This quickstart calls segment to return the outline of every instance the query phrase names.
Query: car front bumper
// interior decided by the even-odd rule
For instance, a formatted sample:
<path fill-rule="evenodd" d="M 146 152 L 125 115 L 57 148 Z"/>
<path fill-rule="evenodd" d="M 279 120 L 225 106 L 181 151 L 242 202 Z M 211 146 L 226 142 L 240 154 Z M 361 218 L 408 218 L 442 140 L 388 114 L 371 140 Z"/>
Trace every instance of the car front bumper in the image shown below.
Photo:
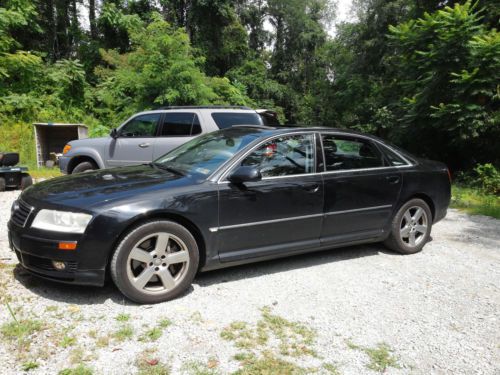
<path fill-rule="evenodd" d="M 61 156 L 58 161 L 60 170 L 63 174 L 68 174 L 68 168 L 69 162 L 71 158 L 66 156 Z"/>
<path fill-rule="evenodd" d="M 34 275 L 51 280 L 64 283 L 83 285 L 103 286 L 105 279 L 105 268 L 99 269 L 88 269 L 84 265 L 84 259 L 80 256 L 84 246 L 78 240 L 78 238 L 72 237 L 72 241 L 77 241 L 77 249 L 69 251 L 58 249 L 59 240 L 34 236 L 23 232 L 23 228 L 20 228 L 11 222 L 8 222 L 8 238 L 10 247 L 15 253 L 21 265 L 28 271 Z M 66 266 L 64 270 L 58 270 L 53 266 L 53 261 L 64 262 Z"/>

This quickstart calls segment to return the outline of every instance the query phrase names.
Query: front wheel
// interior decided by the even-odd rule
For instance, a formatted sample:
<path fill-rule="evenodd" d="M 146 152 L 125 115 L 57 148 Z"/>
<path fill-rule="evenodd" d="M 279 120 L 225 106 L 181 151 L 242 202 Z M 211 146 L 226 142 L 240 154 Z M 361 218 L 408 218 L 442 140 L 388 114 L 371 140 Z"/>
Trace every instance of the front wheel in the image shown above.
<path fill-rule="evenodd" d="M 71 173 L 73 174 L 86 172 L 90 172 L 99 168 L 93 163 L 89 161 L 85 161 L 76 165 L 74 169 L 73 169 Z"/>
<path fill-rule="evenodd" d="M 402 206 L 395 215 L 391 224 L 391 233 L 384 243 L 390 249 L 403 254 L 413 254 L 422 250 L 423 246 L 427 243 L 430 236 L 432 225 L 432 215 L 429 207 L 426 202 L 420 199 L 411 199 Z"/>
<path fill-rule="evenodd" d="M 198 269 L 199 257 L 199 250 L 195 239 L 187 229 L 176 223 L 164 220 L 147 222 L 131 230 L 118 245 L 112 258 L 110 268 L 112 279 L 120 291 L 128 298 L 139 303 L 156 303 L 173 299 L 189 287 Z"/>

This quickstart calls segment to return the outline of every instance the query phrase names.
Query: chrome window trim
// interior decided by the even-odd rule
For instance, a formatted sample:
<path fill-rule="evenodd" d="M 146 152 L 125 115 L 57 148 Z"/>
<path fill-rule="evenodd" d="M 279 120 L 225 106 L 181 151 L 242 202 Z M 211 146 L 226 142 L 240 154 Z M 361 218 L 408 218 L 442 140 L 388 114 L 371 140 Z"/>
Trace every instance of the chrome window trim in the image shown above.
<path fill-rule="evenodd" d="M 213 233 L 217 232 L 221 230 L 241 228 L 250 226 L 270 224 L 282 222 L 320 217 L 324 217 L 342 214 L 367 211 L 379 209 L 392 208 L 392 205 L 383 205 L 381 206 L 374 206 L 349 210 L 335 211 L 324 213 L 315 214 L 299 216 L 276 219 L 245 223 L 224 226 L 214 227 L 209 228 L 209 231 Z"/>
<path fill-rule="evenodd" d="M 408 164 L 404 166 L 413 166 L 414 164 L 395 149 L 379 140 L 372 138 L 371 137 L 359 134 L 341 133 L 333 131 L 329 131 L 328 130 L 324 131 L 320 131 L 320 134 L 328 134 L 344 136 L 349 137 L 357 137 L 368 140 L 374 142 L 375 142 L 383 147 L 387 148 L 393 152 L 401 158 Z M 403 166 L 390 166 L 393 167 L 405 167 Z"/>
<path fill-rule="evenodd" d="M 230 181 L 224 180 L 234 167 L 238 163 L 252 152 L 256 150 L 260 146 L 265 143 L 273 139 L 278 138 L 283 136 L 294 135 L 300 135 L 302 134 L 315 136 L 314 135 L 318 132 L 314 131 L 307 131 L 301 130 L 303 131 L 281 133 L 267 137 L 254 145 L 248 150 L 235 159 L 232 163 L 230 163 L 225 171 L 219 177 L 216 182 L 219 184 L 229 183 Z M 275 178 L 284 178 L 300 176 L 311 175 L 318 174 L 314 172 L 313 173 L 292 175 L 279 176 L 267 177 L 263 177 L 262 180 L 266 179 Z M 217 173 L 215 170 L 211 177 Z M 315 166 L 316 164 L 316 160 L 314 160 Z M 315 153 L 314 159 L 316 155 Z"/>
<path fill-rule="evenodd" d="M 224 180 L 234 167 L 238 163 L 261 145 L 268 141 L 281 136 L 288 135 L 313 134 L 319 136 L 321 144 L 321 150 L 323 154 L 323 160 L 326 160 L 324 150 L 322 134 L 327 134 L 350 137 L 357 137 L 380 144 L 382 147 L 386 147 L 397 155 L 408 164 L 405 165 L 395 166 L 375 167 L 371 168 L 349 169 L 330 171 L 326 171 L 326 164 L 321 172 L 317 170 L 317 159 L 315 154 L 315 165 L 316 171 L 315 173 L 292 175 L 268 177 L 263 177 L 262 180 L 300 177 L 305 176 L 342 173 L 347 172 L 363 172 L 375 170 L 387 170 L 395 168 L 400 169 L 413 167 L 416 165 L 410 161 L 399 152 L 390 146 L 376 139 L 363 135 L 324 130 L 301 130 L 303 131 L 298 131 L 283 133 L 267 137 L 253 145 L 249 145 L 250 149 L 234 159 L 233 161 L 229 160 L 226 168 L 223 164 L 206 179 L 211 180 L 219 184 L 228 184 L 230 181 Z M 221 173 L 219 177 L 214 180 L 211 179 L 219 173 Z M 316 144 L 315 146 L 315 153 L 317 152 Z M 221 172 L 224 168 L 226 170 Z"/>

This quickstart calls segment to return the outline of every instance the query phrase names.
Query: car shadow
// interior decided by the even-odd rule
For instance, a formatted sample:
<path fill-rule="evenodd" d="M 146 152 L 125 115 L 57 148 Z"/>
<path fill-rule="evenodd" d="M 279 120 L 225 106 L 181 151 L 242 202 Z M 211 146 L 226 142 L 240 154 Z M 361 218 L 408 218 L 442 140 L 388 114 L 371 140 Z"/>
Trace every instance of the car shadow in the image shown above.
<path fill-rule="evenodd" d="M 314 252 L 266 261 L 248 264 L 200 273 L 196 277 L 193 284 L 203 288 L 222 283 L 251 278 L 298 269 L 302 269 L 328 263 L 347 261 L 351 259 L 378 255 L 382 253 L 389 253 L 382 244 L 370 244 L 364 245 L 352 246 Z M 79 305 L 87 305 L 102 304 L 108 301 L 125 306 L 139 306 L 123 296 L 110 279 L 107 281 L 104 287 L 83 286 L 59 283 L 37 277 L 31 274 L 18 264 L 13 271 L 15 279 L 24 287 L 33 293 L 45 299 Z M 195 289 L 191 286 L 178 298 L 181 298 L 189 294 Z M 390 254 L 398 254 L 390 252 Z"/>

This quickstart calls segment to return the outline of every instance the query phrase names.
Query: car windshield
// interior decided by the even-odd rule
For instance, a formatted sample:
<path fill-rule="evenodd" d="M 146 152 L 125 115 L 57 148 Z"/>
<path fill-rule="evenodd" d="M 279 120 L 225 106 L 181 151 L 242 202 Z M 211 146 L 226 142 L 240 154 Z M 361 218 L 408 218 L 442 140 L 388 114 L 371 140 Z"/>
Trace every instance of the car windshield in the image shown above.
<path fill-rule="evenodd" d="M 219 131 L 200 136 L 190 141 L 171 151 L 152 163 L 156 166 L 170 170 L 175 173 L 183 174 L 198 175 L 206 177 L 213 173 L 214 171 L 238 152 L 258 137 L 258 133 L 247 129 L 239 129 L 233 128 L 222 131 Z"/>

